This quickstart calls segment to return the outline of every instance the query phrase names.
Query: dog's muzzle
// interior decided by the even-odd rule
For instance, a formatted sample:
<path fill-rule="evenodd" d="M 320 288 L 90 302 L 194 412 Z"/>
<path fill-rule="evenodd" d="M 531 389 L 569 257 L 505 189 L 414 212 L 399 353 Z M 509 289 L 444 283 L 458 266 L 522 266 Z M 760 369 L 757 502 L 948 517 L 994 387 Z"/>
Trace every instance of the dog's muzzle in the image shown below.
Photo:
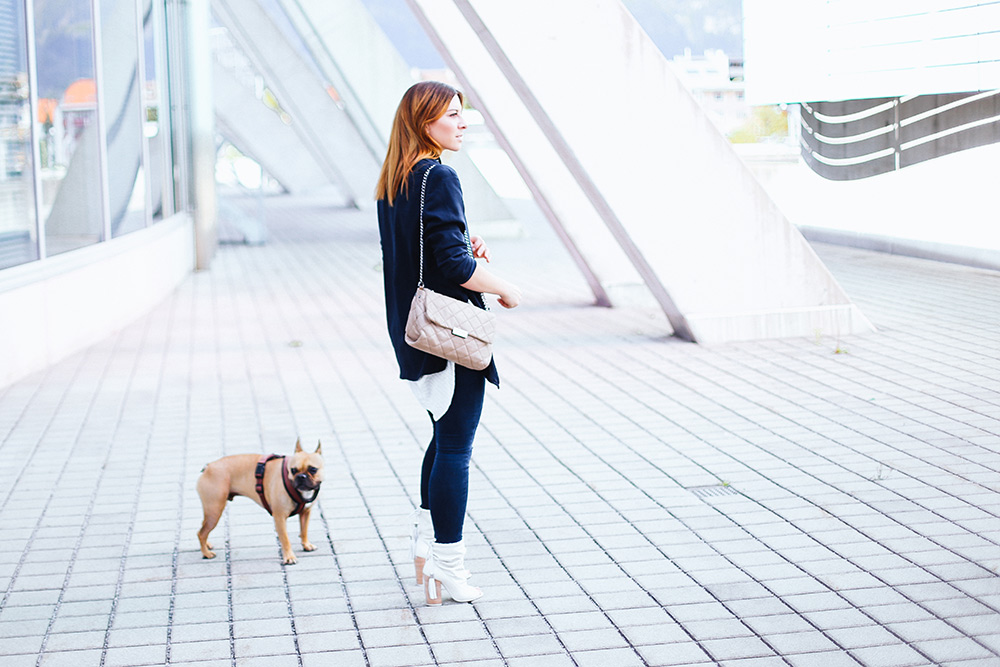
<path fill-rule="evenodd" d="M 318 493 L 321 483 L 319 482 L 314 482 L 309 477 L 309 476 L 303 473 L 296 476 L 294 480 L 295 487 L 300 490 L 316 490 Z"/>

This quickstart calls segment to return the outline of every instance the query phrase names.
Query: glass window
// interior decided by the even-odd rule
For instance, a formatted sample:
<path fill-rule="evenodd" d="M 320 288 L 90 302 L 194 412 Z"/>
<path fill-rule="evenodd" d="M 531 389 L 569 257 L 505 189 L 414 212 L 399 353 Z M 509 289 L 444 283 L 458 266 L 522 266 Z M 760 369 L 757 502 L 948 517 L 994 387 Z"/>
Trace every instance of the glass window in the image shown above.
<path fill-rule="evenodd" d="M 100 241 L 103 233 L 102 194 L 94 58 L 93 21 L 89 0 L 34 0 L 34 31 L 37 66 L 38 112 L 36 120 L 40 145 L 41 217 L 44 223 L 47 254 L 52 255 Z"/>
<path fill-rule="evenodd" d="M 38 259 L 37 229 L 35 221 L 34 188 L 32 164 L 33 158 L 30 135 L 31 125 L 25 18 L 22 0 L 0 0 L 0 269 Z"/>
<path fill-rule="evenodd" d="M 162 18 L 158 11 L 162 6 L 154 6 L 153 0 L 142 0 L 142 22 L 144 34 L 144 64 L 145 68 L 144 105 L 144 122 L 145 136 L 148 141 L 148 166 L 152 215 L 154 222 L 172 214 L 172 192 L 168 166 L 171 162 L 167 105 L 161 103 L 163 91 L 160 78 L 161 50 L 160 33 L 157 29 Z"/>
<path fill-rule="evenodd" d="M 142 93 L 138 65 L 138 21 L 135 0 L 101 0 L 100 4 L 102 44 L 103 108 L 106 127 L 109 209 L 112 236 L 117 236 L 146 227 L 146 189 L 142 150 L 143 146 Z"/>

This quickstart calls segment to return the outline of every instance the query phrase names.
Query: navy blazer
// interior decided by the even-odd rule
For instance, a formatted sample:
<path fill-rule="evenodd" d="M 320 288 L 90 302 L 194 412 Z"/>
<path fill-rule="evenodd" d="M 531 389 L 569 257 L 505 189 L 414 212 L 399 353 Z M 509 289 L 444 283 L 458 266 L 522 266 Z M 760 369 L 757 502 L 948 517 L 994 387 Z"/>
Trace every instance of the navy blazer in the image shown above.
<path fill-rule="evenodd" d="M 442 371 L 446 366 L 446 360 L 410 347 L 404 340 L 405 327 L 411 302 L 419 280 L 419 221 L 421 186 L 425 171 L 433 166 L 428 178 L 424 207 L 424 285 L 430 290 L 484 307 L 480 295 L 460 286 L 471 278 L 477 265 L 467 246 L 464 202 L 459 178 L 453 168 L 431 159 L 424 159 L 417 163 L 407 179 L 408 187 L 397 196 L 392 207 L 384 199 L 377 202 L 377 209 L 382 252 L 386 315 L 389 334 L 400 369 L 400 378 L 408 380 L 417 380 L 426 375 Z M 483 372 L 487 380 L 499 387 L 499 378 L 493 360 Z"/>

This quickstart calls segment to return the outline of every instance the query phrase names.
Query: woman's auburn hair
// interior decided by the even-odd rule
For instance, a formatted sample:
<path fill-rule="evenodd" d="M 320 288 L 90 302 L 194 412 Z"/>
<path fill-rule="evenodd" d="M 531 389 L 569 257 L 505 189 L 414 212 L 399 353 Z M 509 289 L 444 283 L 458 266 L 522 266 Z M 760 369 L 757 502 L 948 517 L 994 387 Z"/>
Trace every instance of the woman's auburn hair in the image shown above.
<path fill-rule="evenodd" d="M 400 193 L 406 194 L 407 178 L 419 160 L 427 156 L 438 158 L 444 149 L 426 131 L 427 126 L 444 115 L 452 99 L 457 95 L 464 105 L 464 94 L 447 84 L 435 81 L 424 81 L 413 85 L 404 94 L 397 109 L 390 134 L 386 156 L 381 169 L 375 195 L 375 200 L 384 200 L 391 206 Z"/>

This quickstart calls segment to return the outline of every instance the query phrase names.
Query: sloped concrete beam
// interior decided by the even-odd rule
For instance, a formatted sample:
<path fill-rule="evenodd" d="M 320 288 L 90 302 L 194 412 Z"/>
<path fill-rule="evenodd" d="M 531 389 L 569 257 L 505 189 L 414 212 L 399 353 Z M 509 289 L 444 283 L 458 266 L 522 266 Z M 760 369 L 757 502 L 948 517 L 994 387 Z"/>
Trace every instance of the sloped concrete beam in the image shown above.
<path fill-rule="evenodd" d="M 329 94 L 326 86 L 257 0 L 212 0 L 213 11 L 219 20 L 229 31 L 234 41 L 264 78 L 291 119 L 291 126 L 330 182 L 338 184 L 344 193 L 360 208 L 372 207 L 372 193 L 381 160 L 365 141 L 352 120 Z"/>
<path fill-rule="evenodd" d="M 213 60 L 213 76 L 216 124 L 220 132 L 242 152 L 252 157 L 290 193 L 300 193 L 328 186 L 330 181 L 324 176 L 323 170 L 303 144 L 300 138 L 290 126 L 284 124 L 276 114 L 262 104 L 248 88 L 235 78 L 231 71 Z"/>
<path fill-rule="evenodd" d="M 410 0 L 483 103 L 483 110 L 506 136 L 536 189 L 555 208 L 564 228 L 589 265 L 600 265 L 601 253 L 595 246 L 594 217 L 609 233 L 656 298 L 679 337 L 703 343 L 792 336 L 839 335 L 872 331 L 871 323 L 856 308 L 800 234 L 781 213 L 673 73 L 664 57 L 618 0 L 509 0 L 501 4 L 484 0 Z M 553 152 L 563 167 L 557 178 L 547 171 Z M 577 201 L 582 191 L 587 206 Z"/>
<path fill-rule="evenodd" d="M 312 55 L 313 60 L 338 93 L 348 114 L 380 164 L 384 157 L 394 114 L 402 94 L 414 83 L 410 68 L 360 0 L 277 0 Z M 467 202 L 470 222 L 508 220 L 512 217 L 508 209 L 464 151 L 446 155 L 445 159 L 460 175 Z M 368 190 L 373 193 L 374 184 Z"/>

